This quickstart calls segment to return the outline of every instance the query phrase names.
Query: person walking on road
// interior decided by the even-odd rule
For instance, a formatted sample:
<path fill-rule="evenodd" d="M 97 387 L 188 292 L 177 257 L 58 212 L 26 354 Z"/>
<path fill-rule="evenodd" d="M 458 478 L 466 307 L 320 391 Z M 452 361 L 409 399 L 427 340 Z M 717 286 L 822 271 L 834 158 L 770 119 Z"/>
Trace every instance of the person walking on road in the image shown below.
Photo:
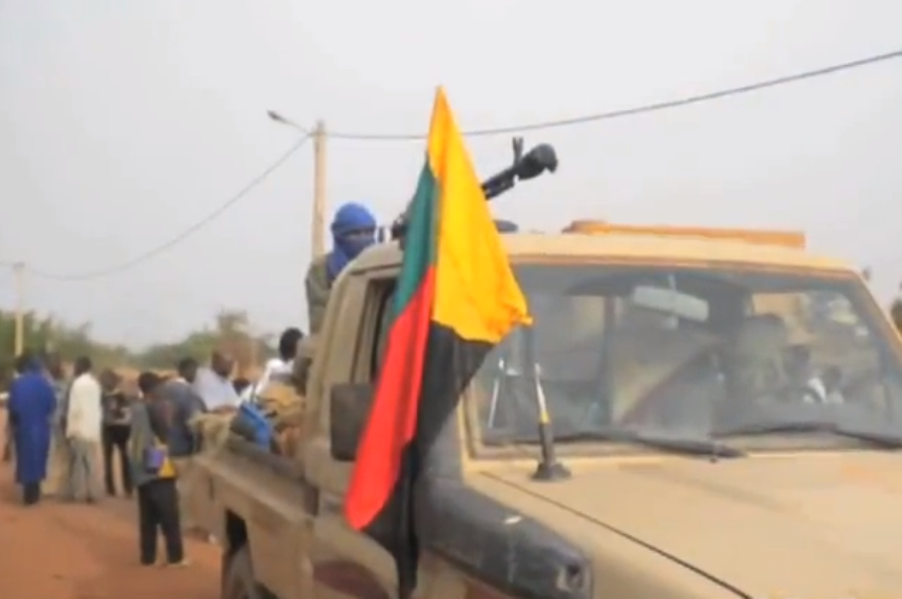
<path fill-rule="evenodd" d="M 129 466 L 127 446 L 131 428 L 131 402 L 125 392 L 120 388 L 121 378 L 116 372 L 108 369 L 100 374 L 100 384 L 103 392 L 102 401 L 103 415 L 102 438 L 103 459 L 105 488 L 108 496 L 115 497 L 116 492 L 114 460 L 118 458 L 120 475 L 125 497 L 131 497 L 132 491 L 131 470 Z"/>
<path fill-rule="evenodd" d="M 71 497 L 71 492 L 68 483 L 70 479 L 69 470 L 71 459 L 68 443 L 65 434 L 65 417 L 70 383 L 66 379 L 62 361 L 58 354 L 51 354 L 46 357 L 45 363 L 46 373 L 53 387 L 56 398 L 56 407 L 51 422 L 51 445 L 46 478 L 43 490 L 45 496 L 64 497 Z"/>
<path fill-rule="evenodd" d="M 100 499 L 99 485 L 100 481 L 100 461 L 102 430 L 102 393 L 101 386 L 92 373 L 93 366 L 89 357 L 78 357 L 74 366 L 75 377 L 69 394 L 66 421 L 66 436 L 71 450 L 70 479 L 73 500 L 81 502 L 93 503 Z"/>
<path fill-rule="evenodd" d="M 155 565 L 157 556 L 157 531 L 163 535 L 167 566 L 186 566 L 180 518 L 179 493 L 176 483 L 177 472 L 169 455 L 169 451 L 173 430 L 172 425 L 175 409 L 173 402 L 161 393 L 164 383 L 159 376 L 151 372 L 143 372 L 138 379 L 138 384 L 143 400 L 132 407 L 132 432 L 129 447 L 129 455 L 133 479 L 137 489 L 138 507 L 140 563 L 146 566 Z"/>
<path fill-rule="evenodd" d="M 57 403 L 53 388 L 43 373 L 41 363 L 28 352 L 17 358 L 16 367 L 19 376 L 11 383 L 9 394 L 8 409 L 16 450 L 16 481 L 22 488 L 24 504 L 31 506 L 38 503 L 41 498 L 41 484 L 46 477 L 51 438 L 51 419 Z"/>

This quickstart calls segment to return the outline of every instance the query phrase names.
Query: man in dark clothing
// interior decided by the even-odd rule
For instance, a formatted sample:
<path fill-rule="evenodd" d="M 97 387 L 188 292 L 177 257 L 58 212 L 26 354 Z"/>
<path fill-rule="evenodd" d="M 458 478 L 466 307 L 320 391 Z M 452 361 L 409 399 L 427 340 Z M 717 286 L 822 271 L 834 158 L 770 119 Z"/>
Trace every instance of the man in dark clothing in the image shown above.
<path fill-rule="evenodd" d="M 139 376 L 138 385 L 144 400 L 134 405 L 132 415 L 132 439 L 130 457 L 133 478 L 137 487 L 139 520 L 140 563 L 149 566 L 156 564 L 157 532 L 162 533 L 166 551 L 166 563 L 170 566 L 186 566 L 180 519 L 179 494 L 176 482 L 177 473 L 168 456 L 168 445 L 171 438 L 174 407 L 168 399 L 160 394 L 163 383 L 158 375 L 147 371 Z M 163 458 L 158 461 L 149 459 L 158 451 Z"/>
<path fill-rule="evenodd" d="M 198 363 L 189 357 L 179 362 L 178 367 L 180 377 L 160 383 L 156 394 L 170 403 L 172 407 L 172 418 L 169 439 L 169 451 L 178 476 L 179 497 L 183 500 L 190 495 L 192 483 L 191 456 L 199 450 L 199 442 L 189 424 L 195 415 L 205 411 L 205 405 L 202 399 L 196 392 L 193 385 L 197 375 Z M 181 525 L 184 530 L 191 530 L 197 528 L 183 504 L 180 508 L 181 518 Z"/>
<path fill-rule="evenodd" d="M 131 401 L 120 388 L 121 378 L 118 374 L 111 370 L 106 370 L 100 374 L 100 383 L 103 391 L 102 400 L 102 442 L 104 466 L 104 475 L 106 491 L 109 496 L 116 496 L 116 489 L 113 464 L 114 454 L 118 453 L 122 483 L 125 495 L 129 498 L 132 494 L 132 485 L 127 448 L 131 427 Z"/>
<path fill-rule="evenodd" d="M 196 378 L 199 365 L 196 359 L 190 357 L 186 357 L 179 361 L 177 367 L 177 371 L 180 378 L 189 384 L 193 384 Z"/>
<path fill-rule="evenodd" d="M 172 408 L 172 415 L 170 441 L 170 453 L 175 458 L 188 456 L 195 452 L 196 446 L 196 440 L 189 424 L 194 416 L 203 411 L 203 402 L 191 386 L 178 379 L 160 381 L 156 394 L 170 403 Z"/>

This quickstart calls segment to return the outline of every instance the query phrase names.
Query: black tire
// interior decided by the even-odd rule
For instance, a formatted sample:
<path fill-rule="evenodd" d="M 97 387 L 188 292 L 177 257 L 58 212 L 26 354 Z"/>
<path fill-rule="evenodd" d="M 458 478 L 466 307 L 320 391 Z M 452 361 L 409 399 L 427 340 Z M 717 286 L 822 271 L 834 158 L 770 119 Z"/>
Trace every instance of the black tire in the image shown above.
<path fill-rule="evenodd" d="M 227 567 L 222 579 L 221 599 L 276 599 L 272 594 L 268 592 L 256 582 L 249 547 L 245 545 L 239 549 L 228 558 Z"/>

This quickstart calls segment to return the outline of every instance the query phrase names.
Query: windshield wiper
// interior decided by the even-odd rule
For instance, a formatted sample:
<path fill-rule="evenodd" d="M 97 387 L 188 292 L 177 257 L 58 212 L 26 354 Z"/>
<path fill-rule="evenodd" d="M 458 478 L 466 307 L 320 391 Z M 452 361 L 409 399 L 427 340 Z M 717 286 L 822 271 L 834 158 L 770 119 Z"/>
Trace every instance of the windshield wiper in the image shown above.
<path fill-rule="evenodd" d="M 690 455 L 709 456 L 715 458 L 736 458 L 745 456 L 745 452 L 716 440 L 704 437 L 681 436 L 639 431 L 616 429 L 614 430 L 594 430 L 582 431 L 565 434 L 558 434 L 554 437 L 557 442 L 604 441 L 631 443 L 678 453 Z"/>
<path fill-rule="evenodd" d="M 713 435 L 717 437 L 736 436 L 751 436 L 773 434 L 790 434 L 825 433 L 862 441 L 893 449 L 902 448 L 902 435 L 884 431 L 845 427 L 834 423 L 813 421 L 814 422 L 759 422 L 742 425 L 718 431 Z"/>

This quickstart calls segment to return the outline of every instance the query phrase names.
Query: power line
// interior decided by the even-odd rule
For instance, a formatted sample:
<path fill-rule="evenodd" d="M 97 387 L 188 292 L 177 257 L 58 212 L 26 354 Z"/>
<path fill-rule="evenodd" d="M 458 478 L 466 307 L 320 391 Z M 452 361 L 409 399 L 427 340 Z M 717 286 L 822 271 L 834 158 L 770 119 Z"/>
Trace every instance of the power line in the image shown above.
<path fill-rule="evenodd" d="M 754 92 L 789 84 L 826 76 L 879 63 L 902 58 L 902 49 L 890 52 L 771 79 L 706 93 L 624 109 L 556 120 L 551 120 L 520 125 L 471 130 L 463 133 L 471 137 L 497 135 L 564 127 L 637 115 L 671 109 Z M 422 134 L 372 134 L 335 131 L 326 133 L 330 138 L 360 141 L 405 141 L 424 140 L 426 136 Z"/>
<path fill-rule="evenodd" d="M 632 116 L 676 108 L 759 91 L 902 58 L 902 49 L 868 57 L 740 86 L 686 97 L 623 109 L 563 119 L 538 122 L 519 125 L 472 130 L 464 132 L 468 136 L 488 136 L 563 127 Z M 30 273 L 45 278 L 60 281 L 81 281 L 104 277 L 127 270 L 153 258 L 180 243 L 216 219 L 243 198 L 286 162 L 288 158 L 301 148 L 311 136 L 306 128 L 294 125 L 306 133 L 290 149 L 268 168 L 255 178 L 238 193 L 207 216 L 164 243 L 129 260 L 101 270 L 70 275 L 62 275 L 31 269 Z M 344 132 L 340 131 L 326 132 L 329 138 L 362 141 L 420 141 L 426 139 L 424 134 L 372 134 Z M 13 263 L 0 261 L 0 266 L 12 266 Z M 273 112 L 270 116 L 276 120 L 284 120 Z"/>
<path fill-rule="evenodd" d="M 308 141 L 310 135 L 304 135 L 272 164 L 248 183 L 237 193 L 206 216 L 163 243 L 126 261 L 108 267 L 104 269 L 69 275 L 60 275 L 30 268 L 29 274 L 57 281 L 84 281 L 108 276 L 122 272 L 152 259 L 177 245 L 215 220 L 235 205 L 277 170 Z"/>

